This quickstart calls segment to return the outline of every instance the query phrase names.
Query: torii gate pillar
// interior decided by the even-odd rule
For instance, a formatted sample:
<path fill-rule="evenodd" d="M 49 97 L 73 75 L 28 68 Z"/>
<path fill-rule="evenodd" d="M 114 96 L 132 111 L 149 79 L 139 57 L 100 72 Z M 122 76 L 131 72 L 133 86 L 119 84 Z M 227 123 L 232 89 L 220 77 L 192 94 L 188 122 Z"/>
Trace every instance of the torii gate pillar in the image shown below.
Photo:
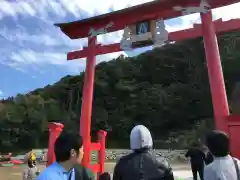
<path fill-rule="evenodd" d="M 48 150 L 47 157 L 47 166 L 51 165 L 56 160 L 54 150 L 54 145 L 56 140 L 61 133 L 64 127 L 64 125 L 60 123 L 53 122 L 49 122 L 48 124 L 49 134 Z"/>
<path fill-rule="evenodd" d="M 92 107 L 93 92 L 94 86 L 95 64 L 96 66 L 96 55 L 95 50 L 97 41 L 97 37 L 91 37 L 89 38 L 88 39 L 88 49 L 86 65 L 86 66 L 83 89 L 82 104 L 81 108 L 80 129 L 80 135 L 82 136 L 83 140 L 84 155 L 82 163 L 86 168 L 88 166 L 90 161 L 91 143 L 91 135 L 90 137 L 91 127 Z"/>
<path fill-rule="evenodd" d="M 208 71 L 209 80 L 212 97 L 212 99 L 215 121 L 216 125 L 216 129 L 223 131 L 227 133 L 228 133 L 228 126 L 226 118 L 229 114 L 229 110 L 224 81 L 222 69 L 221 62 L 216 34 L 214 26 L 212 19 L 212 13 L 211 11 L 205 14 L 201 14 L 202 26 L 202 30 L 204 42 L 205 51 Z"/>

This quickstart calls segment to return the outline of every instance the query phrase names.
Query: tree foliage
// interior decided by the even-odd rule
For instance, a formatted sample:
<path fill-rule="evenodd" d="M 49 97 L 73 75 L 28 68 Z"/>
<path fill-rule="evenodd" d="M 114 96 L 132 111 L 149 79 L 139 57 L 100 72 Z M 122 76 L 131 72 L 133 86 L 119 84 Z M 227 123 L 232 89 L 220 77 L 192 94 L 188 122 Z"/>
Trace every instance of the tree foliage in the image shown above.
<path fill-rule="evenodd" d="M 129 133 L 132 127 L 137 124 L 143 124 L 150 128 L 155 139 L 162 140 L 168 139 L 172 136 L 181 138 L 187 136 L 195 138 L 197 133 L 191 129 L 199 127 L 201 132 L 210 125 L 204 120 L 211 121 L 213 115 L 210 91 L 207 73 L 207 70 L 202 38 L 190 40 L 164 46 L 162 48 L 149 51 L 132 58 L 121 56 L 109 62 L 101 62 L 96 68 L 92 120 L 92 138 L 100 128 L 108 131 L 108 145 L 111 146 L 111 142 L 118 142 L 118 146 L 122 143 L 128 140 Z M 33 148 L 47 146 L 48 137 L 47 122 L 50 120 L 60 120 L 65 124 L 65 128 L 72 131 L 78 131 L 82 100 L 81 98 L 84 76 L 84 72 L 77 76 L 66 76 L 53 85 L 38 89 L 25 95 L 20 94 L 15 97 L 11 97 L 0 102 L 0 138 L 0 150 L 7 150 Z M 227 92 L 231 94 L 235 83 L 239 81 L 240 73 L 240 54 L 238 50 L 240 39 L 240 32 L 232 32 L 230 33 L 222 34 L 218 37 Z"/>

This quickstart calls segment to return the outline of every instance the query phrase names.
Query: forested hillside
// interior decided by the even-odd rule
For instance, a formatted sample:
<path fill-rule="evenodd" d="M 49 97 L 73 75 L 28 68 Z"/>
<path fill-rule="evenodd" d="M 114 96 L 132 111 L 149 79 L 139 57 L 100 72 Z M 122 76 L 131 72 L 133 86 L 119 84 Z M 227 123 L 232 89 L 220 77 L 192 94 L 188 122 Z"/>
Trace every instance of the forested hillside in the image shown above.
<path fill-rule="evenodd" d="M 124 57 L 122 56 L 109 62 L 104 62 L 99 64 L 96 69 L 92 122 L 92 130 L 93 138 L 96 131 L 100 129 L 104 129 L 108 131 L 108 146 L 113 147 L 127 145 L 130 130 L 134 124 L 143 124 L 150 128 L 159 148 L 165 143 L 177 145 L 180 147 L 185 146 L 193 140 L 207 128 L 212 128 L 212 107 L 203 44 L 202 38 L 198 39 L 186 41 L 164 46 L 163 48 L 147 52 L 133 58 Z M 66 76 L 53 85 L 38 89 L 25 95 L 19 95 L 0 101 L 0 151 L 42 147 L 47 145 L 47 124 L 48 120 L 60 120 L 65 124 L 65 128 L 74 131 L 79 131 L 79 120 L 81 105 L 81 97 L 84 73 L 78 76 Z M 230 98 L 235 83 L 239 81 L 240 75 L 240 55 L 238 47 L 240 47 L 240 32 L 234 32 L 219 36 L 219 42 L 225 79 L 228 94 Z"/>

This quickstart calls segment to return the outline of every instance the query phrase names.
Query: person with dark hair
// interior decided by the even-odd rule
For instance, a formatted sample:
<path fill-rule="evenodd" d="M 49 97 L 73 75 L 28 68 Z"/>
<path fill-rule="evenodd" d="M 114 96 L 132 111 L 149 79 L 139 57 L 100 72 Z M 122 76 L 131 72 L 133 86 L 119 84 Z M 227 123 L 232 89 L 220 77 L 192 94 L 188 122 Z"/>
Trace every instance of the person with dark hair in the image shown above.
<path fill-rule="evenodd" d="M 198 173 L 200 178 L 202 180 L 203 180 L 204 164 L 204 163 L 206 159 L 205 160 L 205 155 L 201 148 L 198 144 L 199 143 L 194 143 L 193 147 L 189 149 L 185 155 L 185 157 L 190 158 L 191 167 L 192 171 L 193 177 L 194 180 L 197 180 Z"/>
<path fill-rule="evenodd" d="M 145 126 L 141 125 L 136 125 L 132 130 L 130 136 L 130 144 L 132 151 L 132 153 L 121 158 L 117 163 L 114 169 L 113 180 L 144 180 L 174 180 L 173 174 L 172 170 L 167 161 L 161 161 L 151 152 L 153 145 L 152 137 L 150 132 Z"/>
<path fill-rule="evenodd" d="M 240 161 L 237 159 L 230 156 L 229 139 L 228 135 L 223 132 L 215 130 L 209 133 L 206 138 L 206 145 L 209 149 L 214 158 L 214 160 L 211 164 L 207 165 L 205 169 L 204 170 L 204 180 L 239 180 L 240 178 L 240 173 L 239 169 Z"/>
<path fill-rule="evenodd" d="M 87 173 L 79 164 L 81 163 L 84 152 L 83 151 L 83 143 L 82 138 L 78 134 L 66 133 L 62 133 L 57 139 L 55 143 L 54 149 L 56 158 L 56 162 L 55 162 L 44 170 L 39 176 L 36 180 L 89 180 L 85 178 L 82 177 L 85 175 L 84 172 Z M 87 174 L 86 177 L 88 178 Z"/>

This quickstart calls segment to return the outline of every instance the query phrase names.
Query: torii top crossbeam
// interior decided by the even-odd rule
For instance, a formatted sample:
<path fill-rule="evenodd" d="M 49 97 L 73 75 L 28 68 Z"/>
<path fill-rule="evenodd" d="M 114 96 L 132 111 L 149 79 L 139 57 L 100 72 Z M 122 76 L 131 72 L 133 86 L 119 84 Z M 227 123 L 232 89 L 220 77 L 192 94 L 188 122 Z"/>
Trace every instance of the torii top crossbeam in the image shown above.
<path fill-rule="evenodd" d="M 198 6 L 200 1 L 201 0 L 156 0 L 151 2 L 135 6 L 121 10 L 97 16 L 90 18 L 72 22 L 67 23 L 55 24 L 56 26 L 60 27 L 65 34 L 72 39 L 84 38 L 88 36 L 91 28 L 101 28 L 105 26 L 110 22 L 113 22 L 113 26 L 108 28 L 108 32 L 112 32 L 117 31 L 123 29 L 126 25 L 133 24 L 140 21 L 155 19 L 159 18 L 166 19 L 177 17 L 182 15 L 180 11 L 175 11 L 173 8 L 176 6 L 184 7 L 189 6 Z M 208 0 L 208 3 L 212 9 L 240 2 L 240 0 Z"/>

